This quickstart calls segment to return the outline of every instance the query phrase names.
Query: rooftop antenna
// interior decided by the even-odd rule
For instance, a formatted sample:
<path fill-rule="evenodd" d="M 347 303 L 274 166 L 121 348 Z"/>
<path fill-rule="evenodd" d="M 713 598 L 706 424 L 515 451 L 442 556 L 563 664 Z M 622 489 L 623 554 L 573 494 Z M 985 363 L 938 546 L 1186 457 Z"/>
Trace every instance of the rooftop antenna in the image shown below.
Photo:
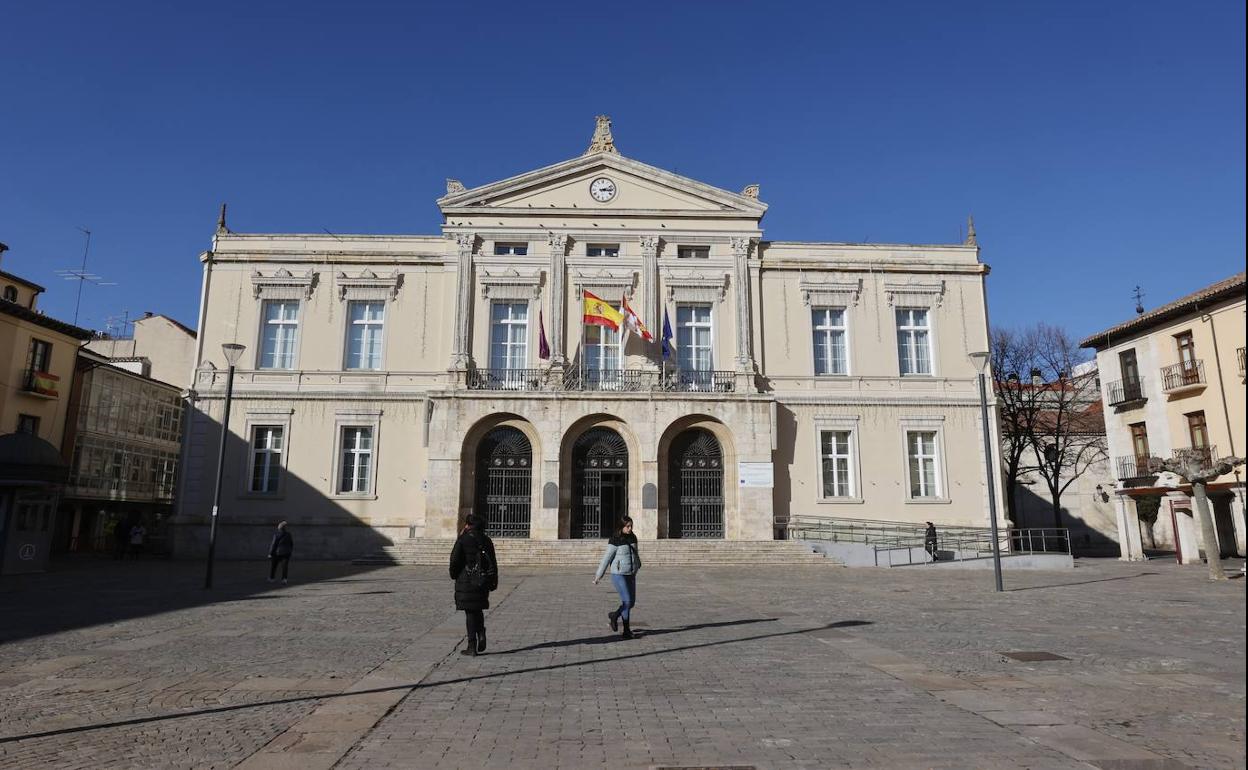
<path fill-rule="evenodd" d="M 111 337 L 117 339 L 122 339 L 127 338 L 127 330 L 133 324 L 129 319 L 129 314 L 128 309 L 123 309 L 122 313 L 109 316 L 105 318 L 105 331 Z"/>
<path fill-rule="evenodd" d="M 1143 314 L 1145 310 L 1142 304 L 1142 300 L 1145 295 L 1141 291 L 1139 285 L 1135 286 L 1133 295 L 1136 302 L 1135 312 L 1138 314 Z"/>
<path fill-rule="evenodd" d="M 84 251 L 80 268 L 76 269 L 70 268 L 54 270 L 54 272 L 66 280 L 75 280 L 79 282 L 73 323 L 76 325 L 78 321 L 83 288 L 83 284 L 88 281 L 101 286 L 116 285 L 115 282 L 104 281 L 101 276 L 86 271 L 86 267 L 91 238 L 91 231 L 83 227 L 77 227 L 80 231 L 84 233 L 85 239 Z"/>

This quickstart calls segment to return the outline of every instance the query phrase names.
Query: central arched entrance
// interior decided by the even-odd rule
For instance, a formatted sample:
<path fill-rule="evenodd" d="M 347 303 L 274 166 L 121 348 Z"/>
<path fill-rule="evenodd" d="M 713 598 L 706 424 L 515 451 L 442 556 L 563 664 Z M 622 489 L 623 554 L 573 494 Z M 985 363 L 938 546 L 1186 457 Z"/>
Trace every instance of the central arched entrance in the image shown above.
<path fill-rule="evenodd" d="M 500 426 L 489 431 L 481 441 L 477 449 L 476 482 L 473 511 L 487 520 L 486 530 L 491 536 L 528 538 L 530 534 L 532 495 L 532 447 L 526 435 L 514 426 Z"/>
<path fill-rule="evenodd" d="M 572 477 L 573 497 L 570 535 L 574 538 L 601 538 L 611 535 L 617 521 L 628 512 L 627 496 L 629 459 L 626 441 L 616 431 L 602 426 L 589 429 L 576 440 L 572 448 Z"/>
<path fill-rule="evenodd" d="M 724 538 L 723 455 L 719 441 L 710 431 L 702 428 L 692 428 L 682 432 L 673 439 L 669 452 L 668 538 Z"/>

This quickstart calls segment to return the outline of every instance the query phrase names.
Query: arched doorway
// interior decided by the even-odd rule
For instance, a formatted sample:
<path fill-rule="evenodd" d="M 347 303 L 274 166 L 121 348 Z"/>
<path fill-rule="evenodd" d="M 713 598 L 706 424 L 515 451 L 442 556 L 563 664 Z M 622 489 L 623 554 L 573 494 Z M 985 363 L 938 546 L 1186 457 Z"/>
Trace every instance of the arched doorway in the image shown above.
<path fill-rule="evenodd" d="M 718 440 L 710 431 L 701 428 L 693 428 L 682 432 L 673 439 L 669 452 L 668 538 L 724 538 L 723 454 Z"/>
<path fill-rule="evenodd" d="M 571 537 L 576 538 L 601 538 L 611 535 L 617 521 L 628 512 L 627 496 L 629 459 L 627 445 L 619 433 L 607 427 L 593 427 L 577 438 L 572 448 L 572 471 L 573 493 L 571 525 Z"/>
<path fill-rule="evenodd" d="M 476 486 L 473 509 L 477 515 L 484 516 L 487 522 L 486 530 L 491 536 L 527 538 L 530 534 L 532 493 L 532 448 L 529 440 L 521 430 L 510 426 L 502 426 L 490 430 L 478 445 L 476 459 Z"/>

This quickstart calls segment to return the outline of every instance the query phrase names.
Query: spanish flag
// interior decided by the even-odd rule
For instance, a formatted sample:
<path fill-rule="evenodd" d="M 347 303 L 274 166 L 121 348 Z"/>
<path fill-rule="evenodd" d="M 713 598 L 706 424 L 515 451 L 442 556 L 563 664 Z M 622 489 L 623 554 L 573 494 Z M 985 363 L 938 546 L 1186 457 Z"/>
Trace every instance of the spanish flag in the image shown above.
<path fill-rule="evenodd" d="M 588 291 L 583 291 L 583 322 L 587 325 L 597 325 L 607 327 L 618 332 L 624 320 L 624 315 L 617 310 L 604 300 Z"/>

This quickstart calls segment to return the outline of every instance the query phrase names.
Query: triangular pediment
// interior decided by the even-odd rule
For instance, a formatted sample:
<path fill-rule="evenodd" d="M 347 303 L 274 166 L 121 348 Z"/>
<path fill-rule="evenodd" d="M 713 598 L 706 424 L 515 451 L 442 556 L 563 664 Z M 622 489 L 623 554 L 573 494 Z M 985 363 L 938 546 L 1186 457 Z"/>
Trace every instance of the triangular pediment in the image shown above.
<path fill-rule="evenodd" d="M 448 194 L 437 201 L 443 213 L 505 210 L 518 211 L 538 210 L 609 216 L 614 213 L 652 212 L 657 213 L 715 213 L 760 218 L 768 207 L 756 199 L 711 186 L 613 153 L 595 153 L 489 184 Z M 596 200 L 591 193 L 591 183 L 604 177 L 615 187 L 609 201 Z"/>

